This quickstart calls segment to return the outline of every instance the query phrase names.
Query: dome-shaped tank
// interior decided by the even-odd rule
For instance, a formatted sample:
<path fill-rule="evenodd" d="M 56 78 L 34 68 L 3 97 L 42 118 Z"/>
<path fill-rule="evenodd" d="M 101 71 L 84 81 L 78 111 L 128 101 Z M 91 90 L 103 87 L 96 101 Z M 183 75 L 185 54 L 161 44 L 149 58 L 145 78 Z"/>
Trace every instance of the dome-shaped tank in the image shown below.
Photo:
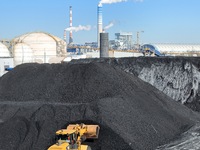
<path fill-rule="evenodd" d="M 14 43 L 18 44 L 19 43 L 23 43 L 27 45 L 32 49 L 33 57 L 34 58 L 33 62 L 44 63 L 48 63 L 51 58 L 53 58 L 65 55 L 66 51 L 66 43 L 61 39 L 55 36 L 51 35 L 47 33 L 39 32 L 34 32 L 32 33 L 28 33 L 14 39 Z M 15 49 L 14 50 L 15 52 Z"/>
<path fill-rule="evenodd" d="M 0 57 L 10 57 L 10 55 L 9 51 L 7 47 L 1 43 L 0 44 Z"/>
<path fill-rule="evenodd" d="M 19 43 L 15 45 L 14 48 L 14 54 L 13 52 L 14 58 L 14 65 L 16 66 L 23 63 L 29 63 L 34 62 L 34 58 L 32 49 L 30 48 L 31 47 L 23 43 Z"/>

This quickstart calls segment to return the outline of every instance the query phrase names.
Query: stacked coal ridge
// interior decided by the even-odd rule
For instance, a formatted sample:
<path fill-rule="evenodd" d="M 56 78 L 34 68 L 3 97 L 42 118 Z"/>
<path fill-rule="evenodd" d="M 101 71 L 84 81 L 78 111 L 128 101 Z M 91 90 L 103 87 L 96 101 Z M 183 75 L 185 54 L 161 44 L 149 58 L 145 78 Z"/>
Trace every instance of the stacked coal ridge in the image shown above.
<path fill-rule="evenodd" d="M 144 81 L 152 85 L 170 97 L 174 100 L 179 102 L 185 105 L 191 109 L 200 112 L 200 57 L 164 57 L 137 57 L 121 58 L 117 59 L 113 58 L 101 59 L 82 59 L 70 62 L 71 63 L 80 63 L 99 62 L 103 62 L 107 63 L 112 66 L 116 66 L 129 73 L 134 75 L 138 77 Z"/>
<path fill-rule="evenodd" d="M 95 150 L 106 149 L 115 150 L 127 150 L 131 149 L 138 150 L 151 150 L 172 140 L 195 124 L 200 119 L 197 114 L 193 112 L 184 106 L 174 101 L 150 85 L 144 82 L 137 77 L 129 74 L 116 67 L 113 67 L 105 63 L 92 62 L 87 64 L 27 64 L 21 65 L 5 75 L 0 80 L 0 136 L 0 149 L 7 150 L 15 149 L 23 150 L 27 149 L 38 150 L 44 150 L 54 143 L 54 137 L 55 131 L 61 128 L 65 128 L 70 123 L 78 123 L 82 122 L 87 124 L 98 124 L 101 126 L 99 139 L 93 143 L 86 143 Z"/>

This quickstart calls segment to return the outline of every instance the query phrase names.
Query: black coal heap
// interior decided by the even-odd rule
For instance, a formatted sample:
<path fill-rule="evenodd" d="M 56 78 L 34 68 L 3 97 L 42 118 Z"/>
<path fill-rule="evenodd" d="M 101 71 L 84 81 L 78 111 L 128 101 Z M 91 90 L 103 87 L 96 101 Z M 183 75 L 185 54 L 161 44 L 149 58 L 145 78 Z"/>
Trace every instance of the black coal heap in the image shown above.
<path fill-rule="evenodd" d="M 61 128 L 65 128 L 70 123 L 81 123 L 98 124 L 101 126 L 99 139 L 93 143 L 87 143 L 93 150 L 98 149 L 109 150 L 127 150 L 131 149 L 138 150 L 150 150 L 154 149 L 158 146 L 166 143 L 173 139 L 194 125 L 199 118 L 196 114 L 184 106 L 174 101 L 150 85 L 144 82 L 137 77 L 129 74 L 116 67 L 112 67 L 106 63 L 91 62 L 87 64 L 28 64 L 20 65 L 10 72 L 0 78 L 0 136 L 0 149 L 6 150 L 14 149 L 24 150 L 22 149 L 44 150 L 54 143 L 54 137 L 55 131 Z"/>

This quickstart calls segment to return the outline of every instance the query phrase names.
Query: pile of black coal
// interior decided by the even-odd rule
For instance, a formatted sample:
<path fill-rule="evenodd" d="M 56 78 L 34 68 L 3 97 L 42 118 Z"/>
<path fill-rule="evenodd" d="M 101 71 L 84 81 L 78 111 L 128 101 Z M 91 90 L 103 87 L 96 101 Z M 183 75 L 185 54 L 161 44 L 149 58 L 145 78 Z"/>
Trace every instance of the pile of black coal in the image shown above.
<path fill-rule="evenodd" d="M 129 74 L 116 67 L 112 67 L 106 63 L 101 63 L 94 62 L 86 64 L 27 64 L 21 65 L 0 78 L 0 136 L 0 149 L 6 150 L 14 149 L 24 150 L 22 149 L 44 150 L 54 143 L 54 135 L 56 131 L 61 128 L 65 128 L 70 123 L 78 123 L 82 122 L 87 124 L 99 124 L 101 128 L 100 131 L 99 139 L 93 143 L 87 143 L 94 150 L 106 149 L 115 150 L 127 150 L 131 149 L 138 150 L 151 150 L 172 140 L 195 124 L 200 118 L 197 114 L 193 112 L 184 106 L 174 101 L 150 85 L 144 82 L 137 77 Z"/>

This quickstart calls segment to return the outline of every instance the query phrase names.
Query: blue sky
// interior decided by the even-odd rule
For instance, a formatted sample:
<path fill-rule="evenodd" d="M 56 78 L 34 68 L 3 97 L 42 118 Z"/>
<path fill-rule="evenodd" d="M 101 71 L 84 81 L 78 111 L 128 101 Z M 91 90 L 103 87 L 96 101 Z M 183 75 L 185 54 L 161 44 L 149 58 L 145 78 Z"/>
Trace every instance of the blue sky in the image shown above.
<path fill-rule="evenodd" d="M 136 31 L 145 31 L 139 35 L 142 43 L 200 43 L 200 18 L 199 20 L 200 12 L 200 0 L 144 0 L 141 2 L 136 2 L 133 0 L 129 0 L 125 2 L 110 4 L 103 4 L 103 22 L 104 26 L 109 24 L 110 20 L 115 22 L 113 27 L 107 30 L 110 40 L 115 38 L 114 34 L 121 31 L 126 32 L 133 32 L 133 40 L 136 41 Z M 63 30 L 69 26 L 69 6 L 73 6 L 73 26 L 84 25 L 91 25 L 91 31 L 81 31 L 73 33 L 74 41 L 76 43 L 95 42 L 97 38 L 97 8 L 98 0 L 0 0 L 0 39 L 10 39 L 28 32 L 39 31 L 44 31 L 62 38 L 63 38 Z"/>

